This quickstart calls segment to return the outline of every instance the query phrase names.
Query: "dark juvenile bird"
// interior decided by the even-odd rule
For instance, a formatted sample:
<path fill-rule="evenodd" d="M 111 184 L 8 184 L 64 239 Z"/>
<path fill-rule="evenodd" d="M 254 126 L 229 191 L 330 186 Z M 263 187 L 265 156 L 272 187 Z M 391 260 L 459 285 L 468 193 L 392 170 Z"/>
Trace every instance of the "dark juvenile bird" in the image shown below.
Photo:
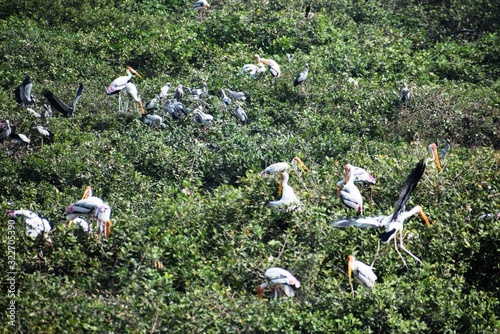
<path fill-rule="evenodd" d="M 58 111 L 65 117 L 68 118 L 73 116 L 76 106 L 82 95 L 83 89 L 83 85 L 81 82 L 77 91 L 76 95 L 71 107 L 67 105 L 51 92 L 47 90 L 43 91 L 42 93 L 47 99 L 51 106 Z"/>
<path fill-rule="evenodd" d="M 403 89 L 401 90 L 401 94 L 400 99 L 406 107 L 410 98 L 410 94 L 411 94 L 410 90 L 407 86 L 407 84 L 405 81 Z"/>
<path fill-rule="evenodd" d="M 245 91 L 241 92 L 232 91 L 228 89 L 225 89 L 231 98 L 232 98 L 238 101 L 244 101 L 248 100 L 249 103 L 250 101 L 250 95 L 249 93 Z"/>
<path fill-rule="evenodd" d="M 180 83 L 176 89 L 175 88 L 174 95 L 174 99 L 180 102 L 181 102 L 184 95 L 184 92 L 183 87 Z"/>
<path fill-rule="evenodd" d="M 15 88 L 14 93 L 14 95 L 15 99 L 19 106 L 23 106 L 34 105 L 36 106 L 36 102 L 32 94 L 31 95 L 32 87 L 32 83 L 29 76 L 27 75 L 23 81 L 22 84 Z"/>
<path fill-rule="evenodd" d="M 307 78 L 308 76 L 309 68 L 308 64 L 305 64 L 304 70 L 297 75 L 294 81 L 294 87 L 301 85 L 300 90 L 301 88 L 301 92 L 305 94 L 303 84 Z"/>

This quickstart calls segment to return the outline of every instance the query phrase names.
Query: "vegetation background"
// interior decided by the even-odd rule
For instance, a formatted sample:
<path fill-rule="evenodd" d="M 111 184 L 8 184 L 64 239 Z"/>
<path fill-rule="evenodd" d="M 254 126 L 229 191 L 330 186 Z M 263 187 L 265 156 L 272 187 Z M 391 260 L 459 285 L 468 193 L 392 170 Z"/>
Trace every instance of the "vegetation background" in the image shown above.
<path fill-rule="evenodd" d="M 500 124 L 499 79 L 500 69 L 499 2 L 494 0 L 419 1 L 415 0 L 213 1 L 200 21 L 190 2 L 158 0 L 33 0 L 0 1 L 0 120 L 9 119 L 21 133 L 31 134 L 32 144 L 24 153 L 7 141 L 0 145 L 0 210 L 28 208 L 51 220 L 53 245 L 26 239 L 22 222 L 17 223 L 16 256 L 16 328 L 18 332 L 44 333 L 83 332 L 148 333 L 410 333 L 496 333 L 500 328 L 500 221 Z M 378 230 L 332 229 L 331 222 L 354 214 L 340 205 L 335 186 L 346 163 L 364 167 L 378 179 L 375 187 L 362 189 L 367 215 L 390 214 L 402 183 L 417 161 L 428 156 L 427 145 L 436 141 L 441 148 L 448 137 L 453 145 L 439 172 L 431 163 L 409 204 L 421 204 L 434 224 L 428 229 L 416 218 L 405 223 L 406 245 L 425 262 L 421 266 L 409 257 L 407 271 L 392 246 L 384 247 L 375 269 L 379 279 L 371 294 L 357 284 L 352 298 L 346 274 L 346 256 L 356 252 L 357 258 L 370 264 L 377 247 Z M 207 97 L 208 111 L 217 122 L 205 131 L 189 117 L 176 121 L 166 117 L 166 129 L 154 129 L 144 124 L 136 112 L 118 113 L 116 98 L 105 96 L 105 87 L 124 72 L 127 64 L 142 73 L 143 79 L 134 78 L 144 102 L 154 97 L 166 82 L 198 87 L 204 81 L 215 94 Z M 53 117 L 48 126 L 56 137 L 42 146 L 29 126 L 34 119 L 22 108 L 16 107 L 12 91 L 30 74 L 35 97 L 43 104 L 42 89 L 49 89 L 66 101 L 72 100 L 79 82 L 84 82 L 84 93 L 73 118 Z M 113 208 L 111 238 L 99 241 L 66 224 L 64 208 L 79 199 L 86 185 Z M 269 209 L 268 202 L 277 198 L 277 178 L 262 178 L 257 173 L 270 163 L 289 160 L 299 155 L 312 172 L 292 175 L 290 183 L 305 206 L 301 212 L 281 213 Z M 269 289 L 263 301 L 257 301 L 256 286 L 263 282 L 263 272 L 272 265 L 287 268 L 303 283 L 296 297 L 274 300 Z M 244 64 L 252 63 L 254 53 L 279 61 L 283 74 L 273 86 L 268 73 L 259 80 L 236 75 Z M 220 88 L 249 91 L 252 101 L 244 105 L 250 121 L 242 126 L 221 101 Z M 303 95 L 291 84 L 306 62 L 311 66 Z M 0 227 L 0 253 L 7 257 L 7 216 L 2 216 Z M 15 331 L 7 322 L 9 298 L 0 299 L 3 332 Z M 399 101 L 399 92 L 406 81 L 414 93 L 406 109 Z M 6 274 L 2 274 L 2 292 L 7 294 Z M 1 260 L 1 273 L 8 272 L 7 260 Z M 288 63 L 286 53 L 296 56 Z"/>

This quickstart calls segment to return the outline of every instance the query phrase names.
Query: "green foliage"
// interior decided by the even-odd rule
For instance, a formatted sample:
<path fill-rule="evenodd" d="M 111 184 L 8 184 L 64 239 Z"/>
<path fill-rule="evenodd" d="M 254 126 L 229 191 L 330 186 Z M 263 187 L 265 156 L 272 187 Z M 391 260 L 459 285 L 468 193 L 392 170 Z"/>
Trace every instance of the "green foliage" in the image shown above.
<path fill-rule="evenodd" d="M 25 332 L 214 333 L 257 333 L 496 332 L 500 327 L 499 279 L 500 149 L 498 3 L 492 0 L 419 2 L 415 1 L 312 1 L 309 18 L 304 15 L 307 3 L 292 1 L 237 1 L 213 2 L 200 21 L 191 4 L 181 1 L 141 1 L 63 0 L 54 2 L 22 1 L 0 3 L 1 54 L 0 83 L 0 120 L 9 119 L 19 132 L 28 134 L 33 142 L 23 151 L 8 140 L 0 144 L 0 211 L 27 208 L 49 219 L 53 227 L 53 245 L 26 237 L 22 221 L 15 222 L 16 276 L 16 328 Z M 361 187 L 367 216 L 391 214 L 402 182 L 418 160 L 428 157 L 427 145 L 435 141 L 442 147 L 446 138 L 453 144 L 439 172 L 431 162 L 409 205 L 421 205 L 433 223 L 428 229 L 415 217 L 405 223 L 405 245 L 425 263 L 421 266 L 403 253 L 410 268 L 405 269 L 392 244 L 382 247 L 374 269 L 379 278 L 371 293 L 353 281 L 355 293 L 352 297 L 346 273 L 346 257 L 352 253 L 368 264 L 376 254 L 379 230 L 335 229 L 330 223 L 353 214 L 342 206 L 335 192 L 345 163 L 364 167 L 378 179 L 375 187 Z M 125 64 L 136 68 L 143 78 L 134 77 L 144 102 L 154 97 L 165 83 L 195 87 L 206 81 L 213 94 L 206 98 L 206 110 L 217 122 L 209 128 L 199 127 L 190 116 L 174 121 L 160 108 L 166 127 L 156 129 L 144 124 L 136 112 L 118 113 L 116 97 L 105 95 L 105 86 L 125 72 Z M 48 125 L 56 137 L 42 144 L 30 125 L 35 119 L 14 103 L 12 91 L 29 74 L 39 109 L 45 101 L 40 92 L 48 88 L 65 102 L 72 102 L 78 82 L 84 82 L 84 93 L 73 118 L 52 117 Z M 111 238 L 90 237 L 65 221 L 64 208 L 79 199 L 86 184 L 113 208 Z M 305 206 L 301 212 L 276 212 L 267 203 L 278 198 L 276 177 L 261 178 L 257 173 L 271 163 L 290 160 L 298 155 L 312 171 L 292 173 L 290 183 Z M 271 289 L 260 302 L 255 291 L 270 266 L 286 267 L 303 283 L 294 298 L 273 299 Z M 258 54 L 278 61 L 283 75 L 273 84 L 268 72 L 257 80 L 236 74 Z M 250 121 L 241 125 L 220 99 L 221 87 L 250 92 L 252 100 L 243 104 Z M 6 260 L 9 245 L 7 215 L 0 219 L 0 247 Z M 307 61 L 311 69 L 302 94 L 291 83 Z M 10 333 L 7 308 L 10 298 L 0 299 L 2 329 Z M 400 102 L 399 95 L 405 81 L 413 92 L 407 107 Z M 184 101 L 192 110 L 198 104 L 189 96 Z M 10 272 L 7 260 L 0 262 L 1 272 Z M 8 292 L 7 277 L 2 275 L 3 291 Z M 294 53 L 294 61 L 288 63 L 285 53 Z"/>

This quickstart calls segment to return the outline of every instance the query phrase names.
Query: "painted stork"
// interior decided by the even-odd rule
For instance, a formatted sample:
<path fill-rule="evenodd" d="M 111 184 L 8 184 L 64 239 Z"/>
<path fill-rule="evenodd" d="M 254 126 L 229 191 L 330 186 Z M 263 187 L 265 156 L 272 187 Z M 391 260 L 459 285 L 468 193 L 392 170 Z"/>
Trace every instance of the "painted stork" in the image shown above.
<path fill-rule="evenodd" d="M 193 9 L 199 13 L 199 19 L 202 20 L 203 20 L 203 12 L 204 12 L 206 8 L 210 7 L 210 5 L 207 0 L 199 0 L 194 4 Z"/>
<path fill-rule="evenodd" d="M 126 87 L 127 83 L 131 81 L 132 77 L 132 73 L 140 78 L 142 78 L 142 76 L 135 70 L 131 67 L 127 66 L 126 70 L 126 74 L 125 76 L 121 76 L 115 79 L 107 89 L 107 95 L 109 95 L 118 94 L 119 98 L 119 112 L 122 112 L 122 101 L 121 96 L 122 92 Z"/>
<path fill-rule="evenodd" d="M 297 168 L 304 172 L 309 170 L 299 157 L 294 157 L 291 162 L 290 164 L 286 162 L 280 162 L 272 164 L 267 167 L 259 173 L 259 175 L 264 176 L 271 174 L 279 173 L 285 171 L 290 171 L 292 170 L 297 171 Z"/>
<path fill-rule="evenodd" d="M 339 194 L 341 200 L 343 204 L 350 208 L 355 209 L 359 215 L 363 215 L 364 211 L 363 204 L 363 199 L 359 190 L 354 183 L 355 178 L 353 174 L 352 169 L 346 164 L 344 167 L 346 174 L 346 182 L 343 187 Z"/>
<path fill-rule="evenodd" d="M 78 217 L 71 221 L 75 224 L 74 225 L 80 228 L 85 232 L 88 234 L 92 234 L 93 233 L 93 229 L 90 223 L 87 222 L 87 221 L 80 217 Z"/>
<path fill-rule="evenodd" d="M 42 93 L 47 99 L 50 105 L 55 109 L 61 113 L 64 117 L 68 118 L 72 116 L 75 112 L 76 106 L 82 95 L 83 89 L 83 85 L 81 82 L 77 91 L 76 95 L 71 107 L 67 105 L 51 92 L 47 90 L 43 91 Z"/>
<path fill-rule="evenodd" d="M 34 122 L 31 125 L 33 130 L 39 134 L 41 139 L 41 147 L 43 147 L 43 144 L 44 138 L 49 138 L 49 139 L 54 137 L 54 134 L 51 132 L 46 128 L 42 126 L 38 125 Z"/>
<path fill-rule="evenodd" d="M 130 82 L 128 82 L 125 87 L 126 93 L 130 94 L 134 100 L 139 106 L 142 115 L 146 113 L 143 107 L 141 98 L 140 98 L 138 90 L 136 85 Z M 127 107 L 125 111 L 129 110 L 128 109 L 128 101 L 127 103 Z"/>
<path fill-rule="evenodd" d="M 304 86 L 303 85 L 308 76 L 309 68 L 308 64 L 306 63 L 303 71 L 299 73 L 296 77 L 294 81 L 294 87 L 300 85 L 301 92 L 304 94 L 305 94 Z"/>
<path fill-rule="evenodd" d="M 19 107 L 20 106 L 25 106 L 34 105 L 36 109 L 36 102 L 32 94 L 31 95 L 32 87 L 32 83 L 29 76 L 27 75 L 19 86 L 15 88 L 14 93 L 14 97 Z"/>
<path fill-rule="evenodd" d="M 274 267 L 267 269 L 264 275 L 266 281 L 257 287 L 258 298 L 260 301 L 263 297 L 263 290 L 270 285 L 274 287 L 274 298 L 277 299 L 279 294 L 281 289 L 284 292 L 286 296 L 291 297 L 295 296 L 295 292 L 294 288 L 298 289 L 301 285 L 300 281 L 293 276 L 290 272 L 282 268 L 277 267 Z"/>
<path fill-rule="evenodd" d="M 302 209 L 302 205 L 299 199 L 296 195 L 292 187 L 288 184 L 289 178 L 289 174 L 286 172 L 281 172 L 281 178 L 280 185 L 279 189 L 281 189 L 281 196 L 280 200 L 268 202 L 270 207 L 280 209 L 278 210 L 283 210 L 287 212 L 298 211 Z"/>
<path fill-rule="evenodd" d="M 275 60 L 269 59 L 260 58 L 259 54 L 255 54 L 254 57 L 256 64 L 262 63 L 267 66 L 270 73 L 272 74 L 273 78 L 273 84 L 275 80 L 275 79 L 281 76 L 281 71 L 279 66 Z"/>
<path fill-rule="evenodd" d="M 84 198 L 68 206 L 65 212 L 66 219 L 73 220 L 80 216 L 85 215 L 90 217 L 93 215 L 97 218 L 98 234 L 100 235 L 104 232 L 106 238 L 108 238 L 110 234 L 111 224 L 110 218 L 111 216 L 111 209 L 108 204 L 104 203 L 100 198 L 93 196 L 89 196 L 91 197 Z"/>
<path fill-rule="evenodd" d="M 24 221 L 26 224 L 26 235 L 34 240 L 41 235 L 50 246 L 53 242 L 49 235 L 51 231 L 51 226 L 47 219 L 39 217 L 37 214 L 31 211 L 22 209 L 24 210 L 11 210 L 7 211 L 8 218 L 16 219 L 24 216 Z"/>
<path fill-rule="evenodd" d="M 376 184 L 376 179 L 364 169 L 360 167 L 354 166 L 350 164 L 346 165 L 351 172 L 351 173 L 354 178 L 354 182 L 360 182 L 365 184 L 372 185 Z M 345 169 L 344 168 L 344 178 L 338 182 L 337 183 L 337 187 L 338 191 L 340 191 L 342 187 L 346 182 L 345 172 L 346 173 Z"/>
<path fill-rule="evenodd" d="M 352 294 L 354 296 L 354 290 L 352 284 L 352 275 L 354 272 L 354 277 L 360 284 L 365 286 L 371 289 L 373 289 L 376 279 L 377 281 L 377 277 L 373 270 L 374 268 L 356 259 L 353 255 L 348 255 L 348 276 L 351 288 Z"/>

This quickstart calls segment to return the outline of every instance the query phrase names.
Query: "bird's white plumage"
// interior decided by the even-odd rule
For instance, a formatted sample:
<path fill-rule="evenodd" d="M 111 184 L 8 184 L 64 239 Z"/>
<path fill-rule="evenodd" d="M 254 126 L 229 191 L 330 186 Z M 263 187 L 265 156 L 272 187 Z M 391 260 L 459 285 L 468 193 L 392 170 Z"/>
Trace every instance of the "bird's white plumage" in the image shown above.
<path fill-rule="evenodd" d="M 300 288 L 301 284 L 299 280 L 294 277 L 290 272 L 282 268 L 277 267 L 273 267 L 266 270 L 265 274 L 264 274 L 266 281 L 258 287 L 259 298 L 262 298 L 262 291 L 270 285 L 274 286 L 275 290 L 275 298 L 279 297 L 278 296 L 278 290 L 282 289 L 287 296 L 292 297 L 295 295 L 295 290 L 291 287 Z"/>
<path fill-rule="evenodd" d="M 49 234 L 51 230 L 51 226 L 47 219 L 39 217 L 37 214 L 29 210 L 11 210 L 7 212 L 8 217 L 16 219 L 17 218 L 24 217 L 24 221 L 26 225 L 26 235 L 32 239 L 36 239 L 41 234 L 50 245 L 52 243 L 52 239 L 50 238 Z"/>
<path fill-rule="evenodd" d="M 350 255 L 348 258 L 348 265 L 352 271 L 356 280 L 361 284 L 371 289 L 374 285 L 377 278 L 376 274 L 373 271 L 374 268 L 356 259 L 354 256 Z"/>
<path fill-rule="evenodd" d="M 290 211 L 301 210 L 301 203 L 299 199 L 296 195 L 292 187 L 288 185 L 289 175 L 287 172 L 282 172 L 282 178 L 281 182 L 282 194 L 280 200 L 274 201 L 269 202 L 269 206 L 272 207 L 280 208 L 280 209 L 284 208 L 284 210 L 288 212 Z"/>
<path fill-rule="evenodd" d="M 344 167 L 346 172 L 349 176 L 347 182 L 343 187 L 339 194 L 340 198 L 344 205 L 351 208 L 356 210 L 360 214 L 362 215 L 364 211 L 363 204 L 363 199 L 359 189 L 355 186 L 354 181 L 354 176 L 352 176 L 352 172 L 347 165 Z"/>

